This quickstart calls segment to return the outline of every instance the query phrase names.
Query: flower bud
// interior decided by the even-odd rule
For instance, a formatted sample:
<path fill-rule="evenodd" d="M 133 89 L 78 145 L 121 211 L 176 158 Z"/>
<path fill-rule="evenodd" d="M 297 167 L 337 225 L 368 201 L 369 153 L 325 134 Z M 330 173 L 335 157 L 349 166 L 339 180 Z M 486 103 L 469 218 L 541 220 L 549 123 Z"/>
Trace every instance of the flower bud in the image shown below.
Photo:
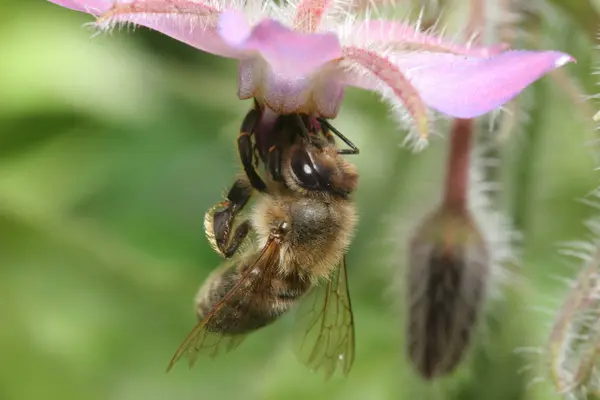
<path fill-rule="evenodd" d="M 452 372 L 466 353 L 485 295 L 489 270 L 489 256 L 484 240 L 467 210 L 443 207 L 427 218 L 417 230 L 409 247 L 408 290 L 408 354 L 417 371 L 426 379 L 432 379 Z"/>
<path fill-rule="evenodd" d="M 558 312 L 549 337 L 547 349 L 547 359 L 551 380 L 558 392 L 568 398 L 596 398 L 600 393 L 600 378 L 597 367 L 600 357 L 600 321 L 598 317 L 600 312 L 600 271 L 597 264 L 598 251 L 592 257 L 590 264 L 579 273 Z"/>

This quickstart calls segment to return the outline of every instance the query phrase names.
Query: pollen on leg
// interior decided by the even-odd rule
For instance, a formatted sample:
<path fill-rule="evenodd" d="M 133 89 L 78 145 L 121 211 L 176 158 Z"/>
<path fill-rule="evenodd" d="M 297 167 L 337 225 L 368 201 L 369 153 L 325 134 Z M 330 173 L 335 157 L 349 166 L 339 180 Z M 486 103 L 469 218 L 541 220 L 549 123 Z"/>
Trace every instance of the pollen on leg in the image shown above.
<path fill-rule="evenodd" d="M 369 71 L 382 82 L 390 88 L 393 92 L 402 102 L 410 114 L 412 118 L 419 136 L 422 140 L 426 140 L 429 135 L 429 122 L 427 116 L 427 109 L 417 90 L 400 70 L 386 58 L 374 52 L 354 47 L 344 47 L 343 52 L 345 59 L 356 63 Z"/>

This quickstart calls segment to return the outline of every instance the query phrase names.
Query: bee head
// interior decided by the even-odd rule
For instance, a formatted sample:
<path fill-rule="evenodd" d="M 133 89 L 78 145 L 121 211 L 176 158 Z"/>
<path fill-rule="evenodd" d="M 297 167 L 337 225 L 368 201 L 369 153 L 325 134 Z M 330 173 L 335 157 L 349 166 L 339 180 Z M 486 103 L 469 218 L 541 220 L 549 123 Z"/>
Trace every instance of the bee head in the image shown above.
<path fill-rule="evenodd" d="M 284 175 L 287 185 L 293 190 L 312 193 L 324 193 L 338 197 L 347 198 L 357 187 L 358 175 L 353 165 L 349 163 L 338 154 L 336 147 L 317 140 L 310 143 L 305 142 L 291 146 L 284 167 Z"/>

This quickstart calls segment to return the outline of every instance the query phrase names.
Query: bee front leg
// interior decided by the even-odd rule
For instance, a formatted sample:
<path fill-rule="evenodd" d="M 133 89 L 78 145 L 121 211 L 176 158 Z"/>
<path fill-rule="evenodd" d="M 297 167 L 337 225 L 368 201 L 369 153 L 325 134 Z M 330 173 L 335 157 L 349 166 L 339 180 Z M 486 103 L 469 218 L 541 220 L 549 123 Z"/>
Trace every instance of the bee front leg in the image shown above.
<path fill-rule="evenodd" d="M 219 203 L 209 209 L 205 215 L 205 231 L 207 238 L 213 249 L 223 256 L 227 258 L 231 257 L 243 239 L 247 234 L 249 226 L 244 228 L 241 224 L 234 233 L 234 237 L 230 240 L 231 231 L 233 226 L 235 217 L 244 207 L 252 195 L 252 189 L 247 181 L 243 179 L 237 179 L 226 196 L 226 200 Z M 232 249 L 230 249 L 231 245 L 230 242 L 240 242 Z"/>
<path fill-rule="evenodd" d="M 282 156 L 282 152 L 280 147 L 274 145 L 269 148 L 267 156 L 267 168 L 273 180 L 278 181 L 282 181 L 281 170 Z"/>
<path fill-rule="evenodd" d="M 238 139 L 238 149 L 243 168 L 252 187 L 261 192 L 265 192 L 267 188 L 266 185 L 255 169 L 254 156 L 254 146 L 251 139 L 254 130 L 260 119 L 260 110 L 254 108 L 249 111 L 243 121 Z"/>

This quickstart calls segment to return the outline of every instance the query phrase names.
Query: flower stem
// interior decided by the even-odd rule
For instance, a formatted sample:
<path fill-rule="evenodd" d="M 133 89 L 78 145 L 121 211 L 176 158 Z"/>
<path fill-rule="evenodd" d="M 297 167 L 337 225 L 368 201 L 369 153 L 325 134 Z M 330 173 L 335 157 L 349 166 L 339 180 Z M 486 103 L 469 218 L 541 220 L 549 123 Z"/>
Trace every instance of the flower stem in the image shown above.
<path fill-rule="evenodd" d="M 444 208 L 460 211 L 466 210 L 467 206 L 470 152 L 473 133 L 473 119 L 460 119 L 458 118 L 454 120 L 451 133 L 447 173 L 445 186 L 444 203 Z M 481 42 L 481 30 L 484 24 L 484 3 L 480 0 L 471 0 L 470 13 L 466 33 L 476 43 Z"/>
<path fill-rule="evenodd" d="M 469 165 L 471 144 L 473 133 L 473 121 L 469 119 L 456 119 L 452 129 L 445 189 L 444 200 L 444 206 L 447 208 L 462 210 L 466 209 L 469 173 Z"/>

